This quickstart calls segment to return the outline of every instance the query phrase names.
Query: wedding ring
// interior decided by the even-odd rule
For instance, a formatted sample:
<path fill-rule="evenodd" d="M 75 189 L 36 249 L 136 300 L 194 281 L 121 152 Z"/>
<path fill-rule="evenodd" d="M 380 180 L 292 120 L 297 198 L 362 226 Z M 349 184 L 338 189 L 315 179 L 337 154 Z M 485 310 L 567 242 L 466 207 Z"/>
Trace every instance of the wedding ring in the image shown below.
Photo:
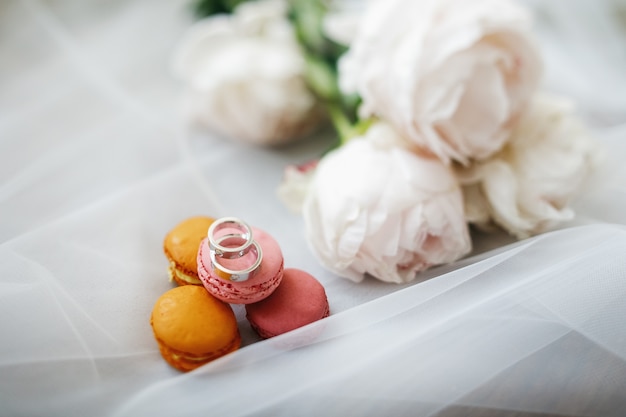
<path fill-rule="evenodd" d="M 249 225 L 237 218 L 233 217 L 223 217 L 213 222 L 208 230 L 208 242 L 211 253 L 218 257 L 228 259 L 233 259 L 243 257 L 250 251 L 253 240 L 252 231 Z M 231 229 L 230 233 L 218 237 L 219 232 L 225 229 Z"/>
<path fill-rule="evenodd" d="M 209 253 L 213 271 L 221 278 L 235 282 L 239 282 L 248 280 L 260 266 L 262 259 L 262 250 L 259 244 L 253 240 L 249 246 L 248 254 L 253 254 L 255 258 L 254 262 L 247 268 L 240 270 L 233 270 L 225 267 L 219 263 L 219 259 L 216 252 L 212 250 Z"/>

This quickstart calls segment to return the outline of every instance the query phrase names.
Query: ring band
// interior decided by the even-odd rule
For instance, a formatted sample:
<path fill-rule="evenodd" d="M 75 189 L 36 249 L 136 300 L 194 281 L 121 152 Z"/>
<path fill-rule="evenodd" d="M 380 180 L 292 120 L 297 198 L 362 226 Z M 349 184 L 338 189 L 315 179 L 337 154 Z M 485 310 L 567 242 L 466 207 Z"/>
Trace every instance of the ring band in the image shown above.
<path fill-rule="evenodd" d="M 255 240 L 250 243 L 248 253 L 252 251 L 256 256 L 255 262 L 250 266 L 242 270 L 232 270 L 225 267 L 218 262 L 217 253 L 212 250 L 209 251 L 211 263 L 214 271 L 221 278 L 235 282 L 245 281 L 249 279 L 261 264 L 262 258 L 262 250 L 260 246 Z"/>
<path fill-rule="evenodd" d="M 250 249 L 253 242 L 252 230 L 248 224 L 235 217 L 223 217 L 213 222 L 208 230 L 208 237 L 209 247 L 212 253 L 214 252 L 215 256 L 227 259 L 239 258 L 246 255 Z M 216 233 L 227 228 L 236 230 L 241 233 L 229 233 L 216 239 Z M 244 240 L 237 246 L 225 246 L 221 244 L 230 239 Z"/>

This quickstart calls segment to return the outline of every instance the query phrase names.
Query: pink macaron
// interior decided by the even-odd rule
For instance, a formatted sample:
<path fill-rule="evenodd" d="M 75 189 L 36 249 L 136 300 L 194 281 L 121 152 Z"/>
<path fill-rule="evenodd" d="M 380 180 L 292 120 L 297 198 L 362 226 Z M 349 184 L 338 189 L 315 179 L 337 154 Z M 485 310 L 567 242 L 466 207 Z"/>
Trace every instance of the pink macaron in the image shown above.
<path fill-rule="evenodd" d="M 235 304 L 246 304 L 258 302 L 269 296 L 279 285 L 283 277 L 284 260 L 280 247 L 274 238 L 262 230 L 252 227 L 252 232 L 255 240 L 262 250 L 262 262 L 249 279 L 237 282 L 226 279 L 219 275 L 211 263 L 209 243 L 207 237 L 202 241 L 199 248 L 197 257 L 198 275 L 204 286 L 213 296 L 225 302 Z M 244 269 L 246 262 L 251 262 L 245 257 L 235 259 L 226 259 L 219 262 L 231 269 Z"/>
<path fill-rule="evenodd" d="M 289 268 L 284 270 L 282 282 L 272 294 L 260 302 L 246 305 L 246 317 L 256 332 L 263 338 L 270 338 L 304 326 L 328 316 L 330 312 L 328 301 L 324 288 L 318 280 L 308 273 L 299 269 Z"/>

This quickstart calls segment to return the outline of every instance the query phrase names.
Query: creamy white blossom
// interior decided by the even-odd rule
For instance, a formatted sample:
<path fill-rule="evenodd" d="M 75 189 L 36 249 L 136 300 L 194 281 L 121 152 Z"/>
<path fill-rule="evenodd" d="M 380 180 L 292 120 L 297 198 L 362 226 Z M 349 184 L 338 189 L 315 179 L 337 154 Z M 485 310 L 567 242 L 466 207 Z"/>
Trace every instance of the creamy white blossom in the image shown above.
<path fill-rule="evenodd" d="M 325 36 L 337 43 L 344 45 L 350 45 L 358 32 L 358 28 L 362 19 L 366 9 L 367 1 L 355 0 L 333 0 L 329 2 L 329 9 L 323 20 L 323 31 Z"/>
<path fill-rule="evenodd" d="M 340 82 L 343 92 L 359 94 L 363 98 L 362 116 L 378 115 L 392 124 L 409 139 L 433 152 L 446 162 L 454 160 L 467 164 L 469 160 L 486 158 L 501 148 L 508 137 L 513 123 L 538 85 L 543 65 L 530 32 L 530 19 L 525 9 L 514 2 L 506 0 L 383 0 L 370 2 L 349 51 L 340 61 Z"/>
<path fill-rule="evenodd" d="M 277 195 L 281 201 L 288 209 L 294 213 L 301 213 L 303 205 L 309 190 L 318 161 L 314 160 L 305 164 L 299 165 L 289 165 L 285 168 L 283 178 L 277 190 Z"/>
<path fill-rule="evenodd" d="M 575 215 L 568 205 L 592 170 L 602 154 L 597 144 L 572 113 L 572 105 L 562 99 L 544 94 L 537 94 L 513 131 L 509 142 L 500 152 L 488 159 L 457 170 L 458 177 L 463 185 L 467 217 L 468 221 L 484 227 L 493 222 L 517 237 L 522 238 L 542 232 L 562 221 L 569 220 Z"/>
<path fill-rule="evenodd" d="M 371 126 L 364 137 L 356 138 L 322 158 L 317 167 L 304 204 L 303 213 L 308 241 L 314 252 L 324 266 L 342 276 L 358 282 L 367 273 L 383 281 L 399 283 L 410 281 L 416 277 L 416 273 L 433 265 L 451 262 L 468 253 L 471 247 L 467 226 L 464 217 L 461 190 L 451 169 L 436 158 L 415 153 L 405 146 L 406 142 L 387 124 L 379 123 Z"/>
<path fill-rule="evenodd" d="M 188 85 L 188 107 L 192 117 L 210 128 L 235 139 L 262 145 L 272 145 L 284 143 L 298 138 L 310 132 L 321 120 L 321 113 L 315 98 L 308 88 L 304 77 L 305 63 L 290 24 L 286 17 L 286 3 L 281 0 L 261 0 L 240 5 L 232 15 L 215 15 L 194 24 L 183 37 L 177 51 L 174 64 L 175 73 Z"/>

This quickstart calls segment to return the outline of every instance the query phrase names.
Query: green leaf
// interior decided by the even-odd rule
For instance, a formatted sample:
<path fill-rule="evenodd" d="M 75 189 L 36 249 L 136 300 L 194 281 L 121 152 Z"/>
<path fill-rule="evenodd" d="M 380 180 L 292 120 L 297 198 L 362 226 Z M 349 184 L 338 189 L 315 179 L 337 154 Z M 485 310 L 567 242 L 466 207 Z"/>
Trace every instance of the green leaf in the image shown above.
<path fill-rule="evenodd" d="M 192 4 L 193 12 L 196 17 L 201 18 L 223 13 L 232 13 L 235 8 L 240 4 L 249 1 L 255 1 L 253 0 L 196 0 L 196 2 Z"/>

